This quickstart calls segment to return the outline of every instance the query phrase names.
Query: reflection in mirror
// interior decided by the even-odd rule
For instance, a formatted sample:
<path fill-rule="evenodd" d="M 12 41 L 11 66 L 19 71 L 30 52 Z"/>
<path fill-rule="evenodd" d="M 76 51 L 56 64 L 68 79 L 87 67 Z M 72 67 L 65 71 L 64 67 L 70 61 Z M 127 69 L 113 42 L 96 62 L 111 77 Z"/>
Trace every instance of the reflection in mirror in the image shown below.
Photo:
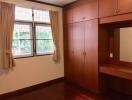
<path fill-rule="evenodd" d="M 129 27 L 125 28 L 120 28 L 120 61 L 131 62 L 132 62 L 132 27 Z"/>

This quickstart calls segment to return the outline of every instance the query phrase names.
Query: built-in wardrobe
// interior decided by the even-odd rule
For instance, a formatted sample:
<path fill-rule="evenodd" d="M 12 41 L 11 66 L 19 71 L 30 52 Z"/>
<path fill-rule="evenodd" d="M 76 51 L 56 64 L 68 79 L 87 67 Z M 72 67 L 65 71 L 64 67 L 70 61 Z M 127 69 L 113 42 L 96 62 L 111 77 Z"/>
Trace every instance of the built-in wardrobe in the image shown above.
<path fill-rule="evenodd" d="M 65 48 L 64 46 L 65 52 L 65 75 L 66 79 L 75 83 L 83 87 L 95 92 L 98 92 L 99 85 L 98 80 L 98 37 L 98 0 L 90 0 L 92 1 L 84 0 L 83 2 L 80 0 L 80 1 L 72 5 L 64 7 L 64 42 Z"/>
<path fill-rule="evenodd" d="M 117 84 L 117 83 L 112 85 L 113 82 L 114 84 L 117 80 L 119 82 L 123 82 L 124 81 L 128 87 L 129 88 L 123 88 L 122 91 L 125 89 L 129 91 L 129 92 L 132 91 L 132 87 L 130 91 L 130 87 L 129 89 L 132 79 L 129 77 L 132 77 L 132 74 L 130 73 L 122 80 L 121 74 L 120 73 L 122 72 L 117 72 L 115 71 L 114 73 L 119 73 L 120 75 L 117 75 L 113 74 L 113 69 L 111 73 L 109 68 L 112 68 L 108 66 L 107 67 L 108 63 L 113 68 L 113 64 L 117 66 L 117 62 L 113 61 L 117 58 L 117 54 L 119 54 L 118 47 L 119 47 L 116 42 L 116 46 L 115 48 L 114 40 L 119 39 L 117 38 L 111 38 L 118 35 L 116 33 L 115 35 L 115 30 L 120 27 L 132 26 L 132 0 L 77 0 L 77 1 L 71 4 L 65 6 L 63 10 L 64 34 L 64 50 L 65 78 L 66 80 L 75 84 L 87 90 L 89 90 L 96 93 L 104 91 L 107 87 L 112 87 L 114 90 L 114 87 L 119 87 L 115 89 L 120 91 L 123 84 L 122 85 Z M 122 62 L 118 61 L 118 67 L 122 66 Z M 130 66 L 132 69 L 132 64 L 129 64 Z M 124 65 L 127 66 L 128 64 Z M 110 83 L 112 84 L 108 85 Z"/>

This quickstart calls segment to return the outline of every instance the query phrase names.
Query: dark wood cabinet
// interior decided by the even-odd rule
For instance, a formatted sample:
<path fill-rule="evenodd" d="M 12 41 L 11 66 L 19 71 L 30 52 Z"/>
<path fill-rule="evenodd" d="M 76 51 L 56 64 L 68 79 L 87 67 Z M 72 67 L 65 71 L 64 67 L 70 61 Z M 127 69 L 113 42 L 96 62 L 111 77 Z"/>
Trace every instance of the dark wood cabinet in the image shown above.
<path fill-rule="evenodd" d="M 83 11 L 82 9 L 83 14 L 83 18 L 84 20 L 88 20 L 98 18 L 98 0 L 88 0 L 90 1 L 86 0 L 88 1 L 83 5 Z"/>
<path fill-rule="evenodd" d="M 86 21 L 85 24 L 85 53 L 86 51 L 85 60 L 85 71 L 84 69 L 85 73 L 84 71 L 85 75 L 85 83 L 86 87 L 92 90 L 98 90 L 98 75 L 99 77 L 98 72 L 98 19 L 93 19 L 95 20 Z"/>
<path fill-rule="evenodd" d="M 132 12 L 132 0 L 118 0 L 118 14 L 122 14 Z"/>
<path fill-rule="evenodd" d="M 75 71 L 75 77 L 76 83 L 78 83 L 81 87 L 83 83 L 83 79 L 84 75 L 83 76 L 84 72 L 84 54 L 83 56 L 84 48 L 84 23 L 83 22 L 79 22 L 77 23 L 73 23 L 73 40 L 74 54 L 75 68 L 76 66 Z"/>
<path fill-rule="evenodd" d="M 73 72 L 74 74 L 74 55 L 73 50 L 74 52 L 73 47 L 73 43 L 72 45 L 73 39 L 72 40 L 73 37 L 72 32 L 73 34 L 72 29 L 72 24 L 65 24 L 64 27 L 64 33 L 65 31 L 64 38 L 65 36 L 64 40 L 68 42 L 64 42 L 65 54 L 65 59 L 67 59 L 65 62 L 65 75 L 67 79 L 71 81 L 72 80 L 71 75 L 74 77 Z"/>
<path fill-rule="evenodd" d="M 64 33 L 65 40 L 64 38 L 65 42 L 65 60 L 66 58 L 65 65 L 65 74 L 66 78 L 72 82 L 75 82 L 81 86 L 82 86 L 83 82 L 84 66 L 84 54 L 83 56 L 84 48 L 84 23 L 82 22 L 77 22 L 79 23 L 65 24 L 64 27 L 65 35 Z"/>
<path fill-rule="evenodd" d="M 99 91 L 98 84 L 99 84 L 98 77 L 98 35 L 98 0 L 78 0 L 79 4 L 73 4 L 72 10 L 72 14 L 67 14 L 66 18 L 70 16 L 71 18 L 68 18 L 68 23 L 71 23 L 66 25 L 64 20 L 64 39 L 65 61 L 65 77 L 70 81 L 84 88 L 92 91 L 97 92 Z M 65 11 L 64 9 L 64 13 L 65 15 Z"/>
<path fill-rule="evenodd" d="M 82 0 L 82 2 L 79 1 L 79 4 L 75 4 L 72 8 L 71 6 L 69 7 L 64 8 L 64 21 L 67 23 L 77 22 L 93 19 L 98 18 L 98 0 L 88 0 L 90 1 L 86 0 Z"/>
<path fill-rule="evenodd" d="M 101 24 L 104 23 L 108 23 L 117 22 L 127 21 L 132 19 L 132 13 L 129 12 L 132 12 L 132 0 L 77 0 L 76 2 L 65 7 L 64 8 L 64 53 L 65 61 L 64 59 L 65 67 L 65 78 L 73 83 L 83 87 L 84 88 L 95 92 L 99 92 L 100 88 L 99 81 L 99 66 L 106 62 L 108 60 L 109 53 L 109 49 L 112 47 L 108 47 L 109 43 L 108 34 L 104 34 L 108 31 L 107 30 L 103 29 L 108 27 L 104 26 L 105 24 L 100 26 L 99 22 L 99 20 Z M 112 33 L 111 29 L 107 28 L 110 33 Z M 101 33 L 99 35 L 99 29 Z M 97 18 L 100 17 L 100 19 Z"/>
<path fill-rule="evenodd" d="M 73 8 L 73 22 L 78 22 L 83 21 L 83 6 L 79 5 L 81 6 L 78 6 Z"/>
<path fill-rule="evenodd" d="M 128 13 L 132 12 L 132 0 L 99 0 L 99 16 L 100 18 L 105 17 L 113 16 L 116 15 Z"/>
<path fill-rule="evenodd" d="M 93 20 L 78 22 L 70 24 L 67 25 L 67 28 L 65 28 L 65 44 L 66 42 L 65 51 L 65 63 L 66 61 L 65 68 L 65 77 L 72 82 L 73 82 L 83 87 L 92 91 L 93 91 L 97 92 L 98 90 L 98 53 L 98 19 L 93 19 Z"/>
<path fill-rule="evenodd" d="M 116 15 L 117 9 L 117 0 L 99 0 L 99 17 L 106 17 Z"/>

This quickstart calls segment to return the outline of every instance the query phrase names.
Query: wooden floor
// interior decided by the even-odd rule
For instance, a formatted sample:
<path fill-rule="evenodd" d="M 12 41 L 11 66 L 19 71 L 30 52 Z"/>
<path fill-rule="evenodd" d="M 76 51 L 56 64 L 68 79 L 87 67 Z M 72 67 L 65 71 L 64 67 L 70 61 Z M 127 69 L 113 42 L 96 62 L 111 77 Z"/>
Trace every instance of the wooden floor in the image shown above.
<path fill-rule="evenodd" d="M 17 96 L 4 99 L 0 99 L 1 100 L 132 100 L 132 97 L 130 96 L 124 95 L 120 95 L 122 94 L 112 92 L 112 93 L 108 95 L 109 94 L 105 95 L 100 95 L 92 94 L 92 93 L 81 90 L 74 86 L 68 83 L 61 82 L 56 84 L 55 84 L 48 87 L 46 87 L 39 89 L 26 93 Z"/>

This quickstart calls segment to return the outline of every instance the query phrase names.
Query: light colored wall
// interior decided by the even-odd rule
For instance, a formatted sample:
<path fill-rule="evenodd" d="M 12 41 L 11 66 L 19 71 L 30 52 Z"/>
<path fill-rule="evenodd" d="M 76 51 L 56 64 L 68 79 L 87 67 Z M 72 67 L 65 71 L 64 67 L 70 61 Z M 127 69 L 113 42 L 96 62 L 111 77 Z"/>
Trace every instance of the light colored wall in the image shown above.
<path fill-rule="evenodd" d="M 129 28 L 121 28 L 120 31 L 120 59 L 121 61 L 132 62 L 132 27 L 127 27 Z"/>
<path fill-rule="evenodd" d="M 2 94 L 24 88 L 41 83 L 58 78 L 63 77 L 64 75 L 63 50 L 63 32 L 62 15 L 62 8 L 56 7 L 51 6 L 42 4 L 36 3 L 31 2 L 22 0 L 0 0 L 1 1 L 12 3 L 13 3 L 19 6 L 35 8 L 43 9 L 54 10 L 59 11 L 59 25 L 60 31 L 59 29 L 60 37 L 60 46 L 61 56 L 61 60 L 59 64 L 55 64 L 52 59 L 52 55 L 48 56 L 43 56 L 28 58 L 18 59 L 14 60 L 16 61 L 16 66 L 13 71 L 10 72 L 1 76 L 0 77 L 0 94 Z"/>

